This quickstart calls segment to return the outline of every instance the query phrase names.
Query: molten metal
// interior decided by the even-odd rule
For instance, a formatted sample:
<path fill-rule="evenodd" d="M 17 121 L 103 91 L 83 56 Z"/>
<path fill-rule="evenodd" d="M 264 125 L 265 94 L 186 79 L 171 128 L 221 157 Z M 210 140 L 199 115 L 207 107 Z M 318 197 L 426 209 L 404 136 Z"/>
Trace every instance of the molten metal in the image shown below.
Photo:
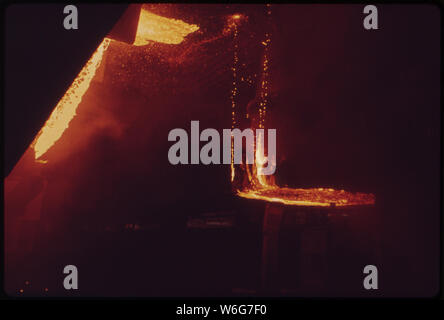
<path fill-rule="evenodd" d="M 288 205 L 309 206 L 341 206 L 364 205 L 371 205 L 375 203 L 375 198 L 373 194 L 357 193 L 352 193 L 341 190 L 318 188 L 305 189 L 272 186 L 264 188 L 252 189 L 244 191 L 238 191 L 238 195 L 245 198 L 263 200 L 270 202 L 276 202 Z"/>
<path fill-rule="evenodd" d="M 340 206 L 363 205 L 371 205 L 375 203 L 375 196 L 372 194 L 356 193 L 355 194 L 341 190 L 318 188 L 305 189 L 297 188 L 280 187 L 275 183 L 275 179 L 273 175 L 265 175 L 261 174 L 265 166 L 269 166 L 276 167 L 276 157 L 265 157 L 265 146 L 259 143 L 255 147 L 255 157 L 253 166 L 246 164 L 241 167 L 246 177 L 246 181 L 244 181 L 240 187 L 235 188 L 238 196 L 250 199 L 254 199 L 282 203 L 287 205 L 310 206 Z M 259 88 L 259 95 L 260 99 L 258 113 L 259 118 L 250 125 L 254 128 L 264 128 L 265 124 L 267 109 L 269 103 L 268 98 L 270 94 L 269 74 L 270 60 L 269 46 L 271 42 L 271 33 L 265 32 L 265 39 L 262 43 L 264 46 L 264 53 L 262 63 L 262 75 Z M 238 92 L 236 80 L 236 71 L 235 67 L 238 62 L 237 53 L 238 47 L 236 40 L 238 33 L 237 27 L 234 34 L 234 55 L 235 59 L 233 69 L 232 110 L 232 126 L 236 124 L 234 117 L 236 105 L 234 101 L 234 97 Z M 232 163 L 231 170 L 231 180 L 234 185 L 235 169 Z M 271 15 L 270 5 L 267 5 L 267 15 Z M 238 15 L 233 15 L 232 19 L 239 19 Z"/>
<path fill-rule="evenodd" d="M 267 159 L 264 155 L 264 148 L 261 144 L 257 144 L 256 151 L 255 162 L 251 168 L 247 164 L 246 171 L 249 182 L 249 186 L 237 191 L 237 195 L 246 198 L 282 203 L 287 205 L 310 206 L 337 206 L 372 205 L 376 202 L 373 194 L 357 193 L 352 193 L 341 190 L 337 190 L 329 188 L 312 188 L 308 189 L 280 187 L 274 182 L 274 176 L 268 176 L 259 174 L 267 161 L 277 161 L 274 159 Z"/>
<path fill-rule="evenodd" d="M 76 109 L 82 100 L 83 96 L 87 91 L 94 76 L 101 63 L 104 52 L 106 51 L 111 41 L 109 38 L 105 38 L 101 43 L 64 95 L 57 105 L 31 145 L 35 153 L 35 159 L 39 158 L 61 137 L 63 133 L 68 127 L 70 122 L 76 114 Z"/>
<path fill-rule="evenodd" d="M 142 9 L 140 15 L 140 17 L 137 29 L 136 38 L 133 44 L 137 46 L 147 45 L 150 41 L 154 41 L 169 44 L 178 44 L 182 42 L 187 35 L 196 31 L 200 28 L 196 25 L 187 23 L 180 20 L 162 17 L 152 13 L 146 10 Z"/>
<path fill-rule="evenodd" d="M 88 89 L 101 63 L 104 54 L 113 39 L 105 38 L 102 42 L 58 103 L 48 119 L 30 146 L 34 151 L 36 160 L 46 153 L 62 135 L 75 115 L 77 108 L 81 102 L 84 95 Z M 137 29 L 136 38 L 133 45 L 139 46 L 147 44 L 150 41 L 154 41 L 171 44 L 177 44 L 182 42 L 187 35 L 199 29 L 198 25 L 188 24 L 180 20 L 162 17 L 154 14 L 146 10 L 142 10 L 140 16 Z"/>

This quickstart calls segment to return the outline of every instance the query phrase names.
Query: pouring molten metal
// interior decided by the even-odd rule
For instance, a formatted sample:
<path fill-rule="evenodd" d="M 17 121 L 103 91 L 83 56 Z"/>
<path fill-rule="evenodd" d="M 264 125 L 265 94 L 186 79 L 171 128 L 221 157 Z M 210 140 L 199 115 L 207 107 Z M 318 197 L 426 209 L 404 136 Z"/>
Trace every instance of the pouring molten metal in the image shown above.
<path fill-rule="evenodd" d="M 92 56 L 80 72 L 54 109 L 49 118 L 37 135 L 30 147 L 34 150 L 36 162 L 46 163 L 46 160 L 38 159 L 42 156 L 57 142 L 68 127 L 72 119 L 75 117 L 77 108 L 81 102 L 84 95 L 87 91 L 97 71 L 101 64 L 104 54 L 108 48 L 113 39 L 105 37 Z M 156 15 L 142 8 L 140 14 L 135 39 L 132 45 L 139 46 L 146 45 L 151 41 L 169 44 L 178 44 L 182 42 L 187 35 L 199 29 L 197 25 L 186 23 L 180 20 L 167 18 Z"/>
<path fill-rule="evenodd" d="M 231 180 L 237 195 L 244 198 L 260 200 L 298 206 L 320 206 L 324 207 L 335 206 L 373 205 L 376 197 L 372 194 L 358 193 L 352 193 L 341 190 L 337 190 L 329 188 L 311 188 L 307 189 L 283 187 L 278 186 L 273 175 L 261 175 L 262 170 L 267 161 L 271 161 L 274 166 L 276 165 L 276 159 L 264 156 L 265 147 L 259 143 L 255 147 L 255 160 L 253 165 L 244 164 L 237 168 L 244 173 L 244 178 L 241 187 L 235 185 L 234 178 L 236 175 L 236 168 L 232 162 L 231 169 Z M 256 117 L 247 114 L 247 118 L 252 119 L 251 127 L 264 128 L 270 93 L 269 73 L 271 52 L 270 54 L 271 33 L 266 31 L 263 43 L 264 47 L 264 52 L 262 62 L 261 78 L 258 87 L 259 106 Z M 239 15 L 233 15 L 231 21 L 233 32 L 235 47 L 234 51 L 233 74 L 233 85 L 231 98 L 232 104 L 232 128 L 236 123 L 235 117 L 236 113 L 236 97 L 238 94 L 237 82 L 238 84 L 237 66 L 239 62 L 237 50 L 238 46 L 236 41 L 239 33 L 238 21 Z M 267 16 L 271 18 L 271 5 L 266 4 Z M 256 141 L 265 141 L 258 138 Z"/>
<path fill-rule="evenodd" d="M 297 188 L 280 187 L 275 183 L 274 176 L 260 175 L 260 168 L 264 166 L 267 160 L 264 156 L 263 147 L 260 143 L 256 147 L 255 162 L 252 166 L 248 165 L 245 166 L 248 180 L 248 186 L 237 191 L 237 195 L 244 198 L 262 200 L 270 202 L 276 202 L 288 205 L 307 206 L 338 206 L 336 207 L 359 205 L 372 205 L 376 202 L 373 194 L 357 193 L 352 193 L 341 190 L 337 190 L 330 188 L 311 188 L 307 189 Z M 268 161 L 275 161 L 275 159 L 270 159 Z"/>

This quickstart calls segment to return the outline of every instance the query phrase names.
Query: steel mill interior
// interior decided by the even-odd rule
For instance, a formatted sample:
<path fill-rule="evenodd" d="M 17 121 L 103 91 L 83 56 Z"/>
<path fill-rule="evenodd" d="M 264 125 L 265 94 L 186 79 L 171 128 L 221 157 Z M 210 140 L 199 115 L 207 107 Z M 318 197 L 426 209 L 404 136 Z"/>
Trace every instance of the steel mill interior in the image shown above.
<path fill-rule="evenodd" d="M 124 9 L 105 35 L 90 48 L 77 47 L 88 58 L 70 71 L 48 69 L 34 85 L 45 87 L 44 79 L 53 72 L 64 73 L 71 79 L 61 95 L 45 93 L 54 102 L 41 108 L 37 130 L 30 132 L 16 151 L 5 174 L 5 284 L 9 296 L 70 296 L 60 284 L 62 266 L 75 263 L 81 274 L 82 296 L 278 296 L 315 297 L 372 296 L 362 289 L 362 267 L 372 263 L 384 271 L 382 293 L 387 296 L 430 295 L 435 289 L 439 228 L 439 200 L 439 109 L 421 107 L 439 100 L 439 88 L 424 82 L 440 76 L 431 57 L 425 65 L 423 52 L 434 52 L 434 44 L 417 33 L 402 33 L 403 23 L 416 15 L 408 7 L 399 13 L 387 6 L 386 16 L 395 16 L 377 36 L 352 27 L 363 15 L 359 6 L 332 6 L 245 4 L 132 4 Z M 277 147 L 276 172 L 268 176 L 258 174 L 268 147 L 256 144 L 254 164 L 200 165 L 171 165 L 167 158 L 169 148 L 168 133 L 173 127 L 188 130 L 192 120 L 199 120 L 201 128 L 277 129 Z M 411 41 L 423 44 L 423 50 L 412 50 Z M 6 89 L 7 99 L 18 94 L 12 89 Z M 384 70 L 390 70 L 389 76 L 380 76 Z M 403 287 L 407 277 L 411 287 Z"/>

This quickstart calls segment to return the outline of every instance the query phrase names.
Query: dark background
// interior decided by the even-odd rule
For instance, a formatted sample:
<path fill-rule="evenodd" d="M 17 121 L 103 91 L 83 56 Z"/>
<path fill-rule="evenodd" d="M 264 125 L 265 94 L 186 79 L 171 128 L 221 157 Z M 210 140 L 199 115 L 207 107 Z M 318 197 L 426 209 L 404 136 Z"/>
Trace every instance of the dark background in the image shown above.
<path fill-rule="evenodd" d="M 438 8 L 433 6 L 404 6 L 388 5 L 379 7 L 379 30 L 372 32 L 361 27 L 361 7 L 345 10 L 311 6 L 292 15 L 283 12 L 280 31 L 284 39 L 294 39 L 296 44 L 286 40 L 283 55 L 287 83 L 291 83 L 287 92 L 280 94 L 282 101 L 294 96 L 298 103 L 286 104 L 290 110 L 294 105 L 300 106 L 295 117 L 280 117 L 281 112 L 270 113 L 277 117 L 275 126 L 292 134 L 278 152 L 287 152 L 289 167 L 285 172 L 285 182 L 291 185 L 297 181 L 304 186 L 319 185 L 374 192 L 382 214 L 384 246 L 393 262 L 389 278 L 400 286 L 409 280 L 426 290 L 426 282 L 438 289 L 437 281 L 439 256 L 440 142 L 440 21 Z M 287 21 L 303 21 L 298 28 L 285 27 Z M 298 163 L 299 170 L 290 170 L 293 163 Z M 288 167 L 281 165 L 281 172 Z"/>
<path fill-rule="evenodd" d="M 440 87 L 440 11 L 436 6 L 379 5 L 379 30 L 367 31 L 362 26 L 362 6 L 342 6 L 302 5 L 290 10 L 283 6 L 274 6 L 273 75 L 275 86 L 269 114 L 269 126 L 278 128 L 278 156 L 285 158 L 278 166 L 277 177 L 279 183 L 300 187 L 320 186 L 375 193 L 383 222 L 383 238 L 387 266 L 382 272 L 393 294 L 403 294 L 407 282 L 415 294 L 432 294 L 438 290 L 439 261 Z M 124 11 L 125 5 L 79 5 L 79 30 L 68 31 L 63 28 L 63 5 L 9 6 L 6 11 L 5 46 L 5 74 L 5 177 L 11 171 L 75 76 Z M 221 12 L 236 12 L 237 7 L 223 8 L 205 6 L 188 9 L 179 6 L 177 10 L 186 18 L 207 21 Z M 248 6 L 237 8 L 249 15 Z"/>

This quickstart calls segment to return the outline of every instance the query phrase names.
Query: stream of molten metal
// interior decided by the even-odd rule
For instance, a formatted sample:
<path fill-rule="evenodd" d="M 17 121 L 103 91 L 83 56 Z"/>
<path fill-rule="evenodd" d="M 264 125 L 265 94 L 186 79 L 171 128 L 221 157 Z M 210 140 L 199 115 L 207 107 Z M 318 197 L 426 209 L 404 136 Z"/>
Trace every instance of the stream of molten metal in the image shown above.
<path fill-rule="evenodd" d="M 273 175 L 263 175 L 259 174 L 268 161 L 272 161 L 274 166 L 276 163 L 276 159 L 269 159 L 265 156 L 264 147 L 261 142 L 262 140 L 260 136 L 257 140 L 254 165 L 244 165 L 249 185 L 244 186 L 239 190 L 237 190 L 237 195 L 244 198 L 261 200 L 280 203 L 288 205 L 311 206 L 331 206 L 333 205 L 338 207 L 356 205 L 371 205 L 375 203 L 375 198 L 373 194 L 357 193 L 352 193 L 341 190 L 337 190 L 330 188 L 307 188 L 309 189 L 281 187 L 275 183 L 275 179 Z"/>
<path fill-rule="evenodd" d="M 337 190 L 329 188 L 307 188 L 309 189 L 281 187 L 275 183 L 275 177 L 272 175 L 264 175 L 260 174 L 267 161 L 273 161 L 272 165 L 276 166 L 276 159 L 268 159 L 265 155 L 265 146 L 260 142 L 264 141 L 260 136 L 256 139 L 255 150 L 255 157 L 253 165 L 245 164 L 240 166 L 246 176 L 246 181 L 240 187 L 236 188 L 237 195 L 244 198 L 261 200 L 269 202 L 275 202 L 287 205 L 310 206 L 332 206 L 371 205 L 375 203 L 375 198 L 373 194 L 357 193 L 352 193 L 341 190 Z M 258 113 L 258 119 L 252 122 L 251 127 L 264 128 L 265 124 L 269 93 L 269 63 L 270 57 L 269 46 L 271 42 L 271 33 L 265 33 L 265 39 L 262 43 L 264 46 L 260 84 L 258 88 L 260 97 Z M 238 52 L 237 40 L 238 34 L 238 28 L 234 27 L 234 40 L 235 44 L 234 51 L 234 63 L 233 70 L 236 71 Z M 238 94 L 236 78 L 236 74 L 234 71 L 233 88 L 232 92 Z M 231 180 L 234 184 L 234 179 L 236 167 L 232 164 L 231 169 Z M 236 105 L 234 99 L 235 95 L 232 94 L 232 113 L 234 117 Z M 267 16 L 270 17 L 271 13 L 270 5 L 267 5 Z M 233 116 L 233 122 L 232 127 L 236 124 Z"/>
<path fill-rule="evenodd" d="M 278 202 L 290 205 L 325 206 L 334 205 L 340 206 L 360 204 L 373 204 L 375 200 L 373 194 L 354 194 L 340 190 L 319 188 L 309 189 L 300 189 L 281 187 L 277 186 L 273 176 L 259 175 L 260 169 L 266 162 L 264 146 L 256 145 L 255 161 L 254 165 L 247 165 L 243 166 L 249 183 L 236 191 L 238 195 L 245 198 L 256 199 L 272 202 Z M 75 117 L 77 108 L 81 102 L 101 64 L 104 54 L 113 39 L 105 38 L 101 43 L 56 106 L 48 119 L 30 146 L 34 151 L 36 161 L 46 162 L 38 159 L 50 149 L 68 127 L 71 121 Z M 197 25 L 188 24 L 180 20 L 166 18 L 154 14 L 142 9 L 139 20 L 135 40 L 132 45 L 140 46 L 152 41 L 170 44 L 177 44 L 182 42 L 187 35 L 199 29 Z M 271 40 L 270 36 L 267 32 L 265 41 L 261 42 L 265 45 L 264 54 L 262 76 L 260 88 L 260 97 L 259 120 L 256 126 L 264 129 L 266 111 L 268 103 L 269 89 L 268 77 L 269 59 L 268 46 Z M 237 39 L 238 33 L 237 22 L 243 17 L 240 15 L 233 15 L 231 23 L 235 38 L 235 50 L 233 70 L 234 80 L 232 94 L 232 113 L 233 129 L 236 123 L 235 117 L 236 107 L 235 99 L 238 94 L 237 84 L 238 44 Z M 233 183 L 235 175 L 235 168 L 232 162 L 231 169 L 231 179 Z M 260 139 L 256 141 L 264 141 Z"/>

